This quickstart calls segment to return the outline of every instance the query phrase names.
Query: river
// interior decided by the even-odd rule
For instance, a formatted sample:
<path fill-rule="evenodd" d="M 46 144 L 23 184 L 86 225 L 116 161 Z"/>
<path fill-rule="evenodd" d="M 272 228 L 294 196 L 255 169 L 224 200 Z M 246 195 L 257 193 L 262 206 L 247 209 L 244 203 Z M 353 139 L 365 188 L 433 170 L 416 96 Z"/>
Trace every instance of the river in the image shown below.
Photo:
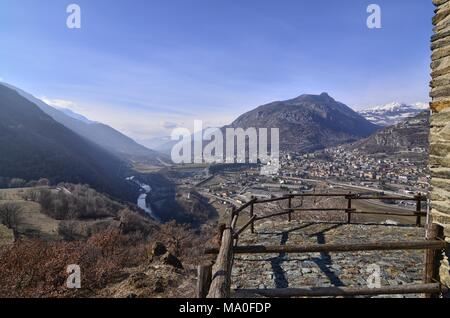
<path fill-rule="evenodd" d="M 138 207 L 144 211 L 154 219 L 159 222 L 161 222 L 161 221 L 153 212 L 150 206 L 147 204 L 146 199 L 148 195 L 149 194 L 150 194 L 152 190 L 151 186 L 146 184 L 142 183 L 133 176 L 126 179 L 129 181 L 131 181 L 139 185 L 142 193 L 138 196 L 137 203 Z"/>

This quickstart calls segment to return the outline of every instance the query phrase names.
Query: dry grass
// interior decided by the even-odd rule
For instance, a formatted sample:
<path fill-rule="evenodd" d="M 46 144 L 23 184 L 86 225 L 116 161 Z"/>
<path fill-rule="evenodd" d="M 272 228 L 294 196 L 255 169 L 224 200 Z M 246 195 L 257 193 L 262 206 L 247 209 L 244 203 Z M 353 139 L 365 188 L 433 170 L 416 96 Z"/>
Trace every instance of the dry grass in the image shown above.
<path fill-rule="evenodd" d="M 3 246 L 7 246 L 13 244 L 14 240 L 14 238 L 13 231 L 9 229 L 5 226 L 0 224 L 0 248 Z"/>
<path fill-rule="evenodd" d="M 131 211 L 115 218 L 106 218 L 82 221 L 78 220 L 58 221 L 42 213 L 40 204 L 22 199 L 26 189 L 0 190 L 0 204 L 13 202 L 21 207 L 21 216 L 18 231 L 21 235 L 19 241 L 14 243 L 13 231 L 0 224 L 0 298 L 5 297 L 96 297 L 107 296 L 126 297 L 128 293 L 133 293 L 133 289 L 124 288 L 134 282 L 133 275 L 145 273 L 150 281 L 163 286 L 166 297 L 176 297 L 189 294 L 194 287 L 195 266 L 206 260 L 202 252 L 205 246 L 210 244 L 214 229 L 207 227 L 199 231 L 173 222 L 162 225 L 154 224 Z M 183 263 L 185 270 L 181 272 L 174 272 L 170 266 L 148 263 L 153 261 L 150 252 L 152 244 L 157 241 L 163 243 L 169 251 Z M 67 277 L 66 269 L 69 264 L 79 264 L 82 269 L 82 290 L 76 291 L 66 289 L 65 285 Z M 60 226 L 68 222 L 66 226 L 81 235 L 70 241 L 64 241 Z M 162 296 L 153 292 L 153 288 L 140 290 L 139 294 L 145 297 Z M 123 286 L 116 292 L 111 286 Z M 143 279 L 138 285 L 146 283 L 147 279 Z"/>
<path fill-rule="evenodd" d="M 145 257 L 145 247 L 129 237 L 121 235 L 118 231 L 110 231 L 95 235 L 85 242 L 80 241 L 74 242 L 46 242 L 39 240 L 29 240 L 17 242 L 13 246 L 0 250 L 0 297 L 61 297 L 88 296 L 95 290 L 102 288 L 119 278 L 124 268 L 138 265 Z M 67 277 L 66 269 L 69 264 L 78 264 L 82 270 L 82 277 L 83 289 L 76 291 L 66 288 L 65 284 Z"/>
<path fill-rule="evenodd" d="M 154 173 L 158 172 L 163 168 L 157 166 L 149 165 L 141 163 L 136 163 L 133 165 L 133 169 L 138 172 L 141 173 Z"/>
<path fill-rule="evenodd" d="M 30 189 L 21 188 L 19 189 L 4 189 L 0 190 L 0 204 L 5 203 L 16 203 L 21 209 L 21 221 L 18 227 L 18 232 L 24 235 L 32 236 L 36 236 L 47 239 L 54 239 L 58 238 L 58 228 L 59 222 L 49 217 L 42 213 L 41 206 L 37 203 L 29 201 L 25 201 L 21 196 Z"/>
<path fill-rule="evenodd" d="M 164 296 L 171 297 L 192 296 L 195 289 L 195 266 L 205 260 L 202 252 L 209 239 L 209 232 L 207 231 L 201 235 L 184 226 L 173 223 L 163 225 L 147 239 L 137 233 L 126 235 L 115 229 L 106 231 L 93 235 L 87 240 L 80 240 L 71 242 L 34 240 L 23 240 L 6 247 L 0 248 L 0 297 L 125 297 L 139 290 L 139 296 L 144 297 L 162 296 L 155 289 L 157 283 L 164 287 Z M 168 251 L 182 262 L 184 269 L 178 270 L 153 258 L 152 247 L 155 241 L 161 242 L 167 247 Z M 75 291 L 66 288 L 67 268 L 71 264 L 78 264 L 82 271 L 82 289 Z M 134 280 L 139 277 L 139 281 Z"/>

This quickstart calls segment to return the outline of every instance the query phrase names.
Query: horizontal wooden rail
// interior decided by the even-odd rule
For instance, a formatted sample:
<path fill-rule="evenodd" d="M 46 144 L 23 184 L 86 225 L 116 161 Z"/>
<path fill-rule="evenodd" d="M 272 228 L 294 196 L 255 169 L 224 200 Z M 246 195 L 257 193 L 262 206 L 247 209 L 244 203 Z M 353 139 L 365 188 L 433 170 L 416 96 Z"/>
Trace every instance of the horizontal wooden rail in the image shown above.
<path fill-rule="evenodd" d="M 322 193 L 318 194 L 309 193 L 305 193 L 303 194 L 292 194 L 289 196 L 296 197 L 344 197 L 349 196 L 349 194 L 343 193 L 332 193 L 326 194 Z M 355 195 L 357 195 L 356 193 Z"/>
<path fill-rule="evenodd" d="M 253 203 L 257 204 L 260 204 L 276 202 L 287 200 L 292 196 L 290 194 L 289 196 L 285 196 L 276 198 L 268 199 L 258 200 L 255 202 Z"/>
<path fill-rule="evenodd" d="M 271 215 L 257 217 L 256 220 L 257 221 L 279 216 L 287 215 L 294 212 L 345 212 L 353 214 L 380 215 L 400 216 L 411 217 L 419 216 L 424 217 L 428 216 L 426 212 L 416 212 L 412 211 L 404 213 L 396 212 L 390 212 L 368 211 L 358 211 L 354 209 L 349 210 L 344 208 L 340 209 L 326 208 L 313 208 L 309 209 L 305 208 L 293 208 L 291 209 L 287 209 L 277 213 L 269 214 Z"/>
<path fill-rule="evenodd" d="M 418 213 L 419 212 L 410 211 L 409 213 L 391 212 L 365 211 L 353 211 L 350 213 L 355 214 L 359 214 L 366 215 L 364 214 L 371 215 L 379 215 L 398 216 L 413 217 L 417 216 L 426 217 L 427 215 L 427 213 L 426 212 L 422 212 Z"/>
<path fill-rule="evenodd" d="M 294 246 L 238 246 L 233 248 L 234 254 L 269 254 L 292 253 L 310 253 L 333 252 L 344 252 L 367 251 L 383 251 L 406 250 L 435 250 L 444 249 L 447 245 L 446 241 L 436 240 L 431 240 L 429 241 L 416 241 L 394 242 L 357 243 L 355 244 L 317 244 Z M 216 248 L 210 248 L 205 251 L 206 254 L 216 254 L 220 251 Z"/>
<path fill-rule="evenodd" d="M 327 297 L 350 296 L 363 296 L 378 295 L 417 294 L 424 293 L 437 294 L 445 291 L 444 287 L 437 283 L 433 283 L 431 284 L 420 284 L 410 285 L 390 286 L 372 289 L 367 287 L 358 288 L 354 287 L 313 287 L 297 288 L 275 289 L 242 289 L 238 290 L 239 293 L 252 294 L 275 298 L 304 297 Z"/>
<path fill-rule="evenodd" d="M 291 194 L 285 195 L 281 197 L 269 199 L 256 200 L 252 203 L 256 204 L 260 204 L 269 203 L 287 200 L 290 198 L 303 197 L 341 197 L 346 199 L 359 200 L 385 200 L 406 201 L 426 201 L 429 199 L 425 196 L 416 196 L 412 197 L 408 196 L 379 196 L 373 195 L 371 196 L 363 194 L 346 194 L 344 193 L 340 194 L 336 193 L 324 194 L 311 194 L 306 193 L 302 194 Z"/>
<path fill-rule="evenodd" d="M 243 227 L 234 234 L 234 237 L 235 239 L 239 237 L 239 235 L 247 229 L 250 225 L 254 223 L 254 221 L 258 218 L 255 216 L 253 216 Z"/>
<path fill-rule="evenodd" d="M 257 217 L 257 221 L 266 219 L 274 217 L 286 215 L 290 214 L 294 212 L 346 212 L 347 210 L 348 209 L 343 209 L 323 208 L 313 208 L 309 209 L 303 208 L 294 208 L 290 209 L 287 209 L 270 215 Z"/>
<path fill-rule="evenodd" d="M 257 199 L 255 198 L 253 199 L 240 207 L 233 212 L 238 214 L 247 208 L 248 207 L 256 203 L 257 201 Z"/>
<path fill-rule="evenodd" d="M 345 197 L 353 199 L 357 199 L 361 200 L 362 199 L 369 200 L 367 199 L 380 200 L 384 199 L 399 200 L 416 201 L 419 197 L 421 201 L 426 201 L 428 200 L 427 196 L 422 195 L 420 196 L 403 196 L 399 195 L 395 196 L 383 195 L 374 195 L 360 194 L 356 193 L 350 194 L 341 193 L 341 194 L 336 193 L 322 194 L 310 194 L 306 193 L 304 194 L 291 194 L 288 196 L 295 197 Z"/>
<path fill-rule="evenodd" d="M 428 198 L 426 197 L 419 197 L 421 198 L 415 197 L 405 197 L 385 196 L 360 196 L 346 195 L 350 197 L 351 197 L 352 200 L 385 200 L 404 201 L 415 201 L 419 200 L 423 202 L 428 200 Z"/>

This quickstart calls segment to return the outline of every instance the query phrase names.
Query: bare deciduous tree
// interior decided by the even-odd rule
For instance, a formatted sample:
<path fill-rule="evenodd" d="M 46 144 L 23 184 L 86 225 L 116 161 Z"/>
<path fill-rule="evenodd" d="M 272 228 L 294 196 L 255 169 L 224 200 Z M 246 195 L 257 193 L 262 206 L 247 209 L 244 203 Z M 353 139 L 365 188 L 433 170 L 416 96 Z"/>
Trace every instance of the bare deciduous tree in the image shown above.
<path fill-rule="evenodd" d="M 18 238 L 18 226 L 20 222 L 21 214 L 21 207 L 18 205 L 14 203 L 5 203 L 0 205 L 0 223 L 13 230 L 15 239 L 16 241 Z"/>

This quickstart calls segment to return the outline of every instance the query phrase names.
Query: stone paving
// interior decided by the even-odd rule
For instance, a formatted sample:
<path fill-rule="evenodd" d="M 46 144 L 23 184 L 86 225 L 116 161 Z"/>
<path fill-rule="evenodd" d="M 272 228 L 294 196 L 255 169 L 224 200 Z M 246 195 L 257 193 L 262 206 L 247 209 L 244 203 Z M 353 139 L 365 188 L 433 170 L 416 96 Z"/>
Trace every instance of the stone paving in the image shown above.
<path fill-rule="evenodd" d="M 373 251 L 369 252 L 331 253 L 288 254 L 270 255 L 261 254 L 245 255 L 236 255 L 233 268 L 232 289 L 250 288 L 265 289 L 280 288 L 344 286 L 361 287 L 367 287 L 367 281 L 373 272 L 369 267 L 374 264 L 378 265 L 381 270 L 381 286 L 390 286 L 415 283 L 421 283 L 424 264 L 424 251 Z M 379 225 L 355 225 L 324 223 L 303 223 L 299 221 L 290 222 L 270 220 L 256 225 L 256 233 L 252 234 L 248 231 L 244 232 L 239 239 L 239 245 L 286 245 L 338 243 L 365 243 L 381 241 L 404 241 L 425 239 L 425 232 L 423 228 Z M 417 297 L 420 295 L 408 295 L 407 297 Z"/>

